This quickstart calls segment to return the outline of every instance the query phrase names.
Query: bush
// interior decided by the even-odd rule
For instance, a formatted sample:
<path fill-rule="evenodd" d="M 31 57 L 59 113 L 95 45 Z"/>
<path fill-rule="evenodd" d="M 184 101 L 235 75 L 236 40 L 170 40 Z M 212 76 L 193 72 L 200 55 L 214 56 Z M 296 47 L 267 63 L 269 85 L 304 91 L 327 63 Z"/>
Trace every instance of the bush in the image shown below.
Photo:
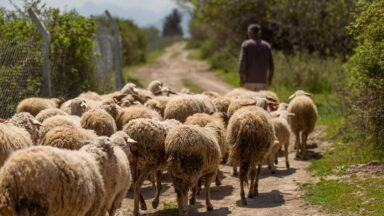
<path fill-rule="evenodd" d="M 354 37 L 358 45 L 355 49 L 355 54 L 348 60 L 347 68 L 350 72 L 349 88 L 351 88 L 350 97 L 351 104 L 350 105 L 353 109 L 353 113 L 350 118 L 352 123 L 351 126 L 357 128 L 356 133 L 363 139 L 362 143 L 372 143 L 378 149 L 384 151 L 384 60 L 384 31 L 383 27 L 384 19 L 384 1 L 360 1 L 359 7 L 362 7 L 362 12 L 356 16 L 355 20 L 349 27 L 350 32 Z"/>

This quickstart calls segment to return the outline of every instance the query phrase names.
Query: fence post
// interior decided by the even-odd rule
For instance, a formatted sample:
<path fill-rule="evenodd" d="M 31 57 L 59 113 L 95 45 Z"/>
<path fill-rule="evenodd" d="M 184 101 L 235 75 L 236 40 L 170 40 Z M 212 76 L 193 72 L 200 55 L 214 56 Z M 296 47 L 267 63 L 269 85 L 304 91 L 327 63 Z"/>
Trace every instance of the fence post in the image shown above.
<path fill-rule="evenodd" d="M 115 51 L 115 58 L 116 78 L 116 87 L 120 89 L 121 88 L 123 87 L 125 83 L 123 75 L 122 56 L 122 52 L 121 37 L 119 28 L 117 24 L 113 18 L 112 17 L 108 10 L 106 10 L 105 13 L 113 30 L 114 35 L 115 47 L 114 51 Z"/>
<path fill-rule="evenodd" d="M 40 21 L 37 15 L 33 10 L 32 8 L 29 8 L 28 11 L 30 17 L 37 27 L 40 32 L 42 36 L 43 41 L 42 43 L 43 63 L 43 68 L 42 72 L 43 82 L 42 86 L 41 93 L 43 97 L 48 97 L 48 98 L 52 97 L 51 86 L 51 77 L 50 70 L 51 70 L 50 66 L 49 53 L 50 39 L 50 35 L 43 23 Z"/>

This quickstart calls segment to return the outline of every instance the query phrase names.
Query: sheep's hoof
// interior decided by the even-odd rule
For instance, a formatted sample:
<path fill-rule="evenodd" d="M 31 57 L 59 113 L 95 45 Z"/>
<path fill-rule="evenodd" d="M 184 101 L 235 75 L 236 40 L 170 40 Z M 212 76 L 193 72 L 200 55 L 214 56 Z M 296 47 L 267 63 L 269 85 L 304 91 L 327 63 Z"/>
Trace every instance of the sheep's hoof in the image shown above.
<path fill-rule="evenodd" d="M 290 168 L 290 164 L 287 162 L 286 163 L 286 168 L 289 169 Z"/>
<path fill-rule="evenodd" d="M 133 215 L 135 216 L 139 216 L 141 214 L 138 212 L 133 212 Z"/>
<path fill-rule="evenodd" d="M 216 180 L 215 182 L 216 186 L 220 186 L 222 184 L 221 181 L 222 180 Z"/>
<path fill-rule="evenodd" d="M 275 162 L 276 166 L 278 164 L 278 160 L 276 158 Z"/>
<path fill-rule="evenodd" d="M 152 202 L 152 206 L 155 210 L 157 208 L 159 203 L 159 199 L 154 199 Z"/>
<path fill-rule="evenodd" d="M 237 177 L 238 176 L 238 172 L 233 172 L 232 176 Z"/>
<path fill-rule="evenodd" d="M 202 188 L 199 188 L 196 193 L 198 195 L 200 195 L 201 189 Z"/>
<path fill-rule="evenodd" d="M 253 193 L 249 193 L 248 196 L 248 198 L 254 198 L 254 194 Z"/>
<path fill-rule="evenodd" d="M 272 169 L 271 174 L 275 174 L 277 172 L 273 170 Z"/>
<path fill-rule="evenodd" d="M 241 201 L 242 206 L 247 206 L 247 200 L 244 198 L 242 198 Z"/>
<path fill-rule="evenodd" d="M 145 203 L 142 203 L 141 206 L 141 208 L 139 209 L 143 210 L 147 210 L 147 207 Z"/>
<path fill-rule="evenodd" d="M 207 211 L 213 211 L 213 207 L 212 204 L 208 204 L 210 205 L 207 205 Z"/>
<path fill-rule="evenodd" d="M 191 197 L 189 201 L 190 205 L 195 205 L 196 201 L 196 199 L 197 198 L 193 197 L 192 198 Z"/>

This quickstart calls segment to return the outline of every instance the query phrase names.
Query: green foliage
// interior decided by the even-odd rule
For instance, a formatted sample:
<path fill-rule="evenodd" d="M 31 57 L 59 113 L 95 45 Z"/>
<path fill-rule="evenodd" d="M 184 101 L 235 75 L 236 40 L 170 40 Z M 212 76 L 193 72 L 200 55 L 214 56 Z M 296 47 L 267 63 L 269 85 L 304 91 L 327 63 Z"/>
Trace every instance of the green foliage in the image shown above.
<path fill-rule="evenodd" d="M 139 27 L 132 21 L 127 19 L 115 18 L 119 27 L 121 36 L 123 53 L 123 65 L 136 64 L 145 62 L 146 58 L 146 54 L 147 46 L 145 34 L 143 30 Z"/>
<path fill-rule="evenodd" d="M 179 38 L 182 37 L 183 33 L 182 31 L 181 24 L 182 18 L 180 13 L 177 9 L 173 9 L 173 10 L 165 19 L 163 26 L 163 37 L 175 37 Z"/>
<path fill-rule="evenodd" d="M 383 215 L 384 211 L 381 204 L 384 202 L 384 179 L 380 178 L 359 178 L 351 176 L 353 177 L 350 181 L 336 180 L 322 180 L 315 185 L 307 184 L 303 186 L 307 190 L 306 197 L 307 201 L 314 204 L 319 204 L 325 207 L 325 209 L 333 213 L 343 213 L 348 215 L 352 214 L 365 215 Z"/>
<path fill-rule="evenodd" d="M 350 32 L 354 37 L 358 45 L 355 49 L 355 54 L 349 60 L 347 67 L 350 73 L 349 87 L 351 88 L 350 97 L 350 105 L 353 109 L 353 113 L 350 117 L 351 127 L 357 127 L 358 137 L 363 138 L 362 142 L 374 144 L 375 148 L 384 152 L 384 61 L 384 30 L 383 26 L 384 20 L 384 1 L 359 1 L 359 7 L 362 8 L 362 12 L 356 16 L 355 20 L 349 27 Z"/>
<path fill-rule="evenodd" d="M 201 93 L 205 90 L 202 88 L 194 82 L 192 80 L 188 79 L 182 79 L 182 83 L 184 87 L 188 88 L 190 90 L 195 93 Z"/>
<path fill-rule="evenodd" d="M 91 89 L 96 89 L 96 84 L 94 78 L 94 70 L 93 53 L 95 33 L 95 25 L 92 19 L 81 16 L 74 10 L 68 12 L 62 13 L 57 9 L 50 9 L 45 16 L 46 18 L 46 24 L 51 35 L 50 60 L 51 58 L 53 68 L 52 73 L 52 83 L 54 95 L 64 95 L 70 97 L 75 96 L 81 92 Z"/>
<path fill-rule="evenodd" d="M 350 38 L 346 32 L 345 28 L 351 20 L 355 6 L 355 0 L 320 1 L 314 0 L 277 0 L 263 1 L 245 0 L 241 1 L 233 0 L 211 0 L 207 1 L 195 0 L 184 0 L 184 2 L 192 3 L 194 7 L 192 21 L 190 25 L 190 32 L 193 39 L 198 40 L 204 40 L 210 37 L 214 44 L 215 49 L 225 46 L 236 47 L 246 38 L 247 27 L 249 24 L 257 22 L 262 26 L 263 38 L 272 44 L 273 48 L 282 50 L 286 52 L 291 52 L 295 50 L 301 50 L 311 52 L 318 52 L 321 56 L 330 55 L 339 55 L 346 56 L 351 49 Z"/>

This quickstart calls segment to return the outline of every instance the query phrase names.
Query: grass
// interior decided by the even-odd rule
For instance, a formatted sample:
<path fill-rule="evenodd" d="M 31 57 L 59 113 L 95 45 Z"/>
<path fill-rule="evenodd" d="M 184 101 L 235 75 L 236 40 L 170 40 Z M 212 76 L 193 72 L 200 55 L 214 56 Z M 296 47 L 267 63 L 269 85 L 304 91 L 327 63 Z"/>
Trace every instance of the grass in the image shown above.
<path fill-rule="evenodd" d="M 178 207 L 177 203 L 173 202 L 167 202 L 163 203 L 163 209 L 159 211 L 158 211 L 153 215 L 162 216 L 174 216 L 178 215 Z"/>
<path fill-rule="evenodd" d="M 195 93 L 201 93 L 205 90 L 191 80 L 187 79 L 182 79 L 182 83 L 184 87 L 188 88 L 190 90 Z"/>
<path fill-rule="evenodd" d="M 303 186 L 306 191 L 306 201 L 315 204 L 323 206 L 328 211 L 334 213 L 342 213 L 348 215 L 355 213 L 358 215 L 384 215 L 384 208 L 382 208 L 384 201 L 384 178 L 363 178 L 351 177 L 350 181 L 332 180 L 322 180 L 314 186 L 308 184 Z"/>

